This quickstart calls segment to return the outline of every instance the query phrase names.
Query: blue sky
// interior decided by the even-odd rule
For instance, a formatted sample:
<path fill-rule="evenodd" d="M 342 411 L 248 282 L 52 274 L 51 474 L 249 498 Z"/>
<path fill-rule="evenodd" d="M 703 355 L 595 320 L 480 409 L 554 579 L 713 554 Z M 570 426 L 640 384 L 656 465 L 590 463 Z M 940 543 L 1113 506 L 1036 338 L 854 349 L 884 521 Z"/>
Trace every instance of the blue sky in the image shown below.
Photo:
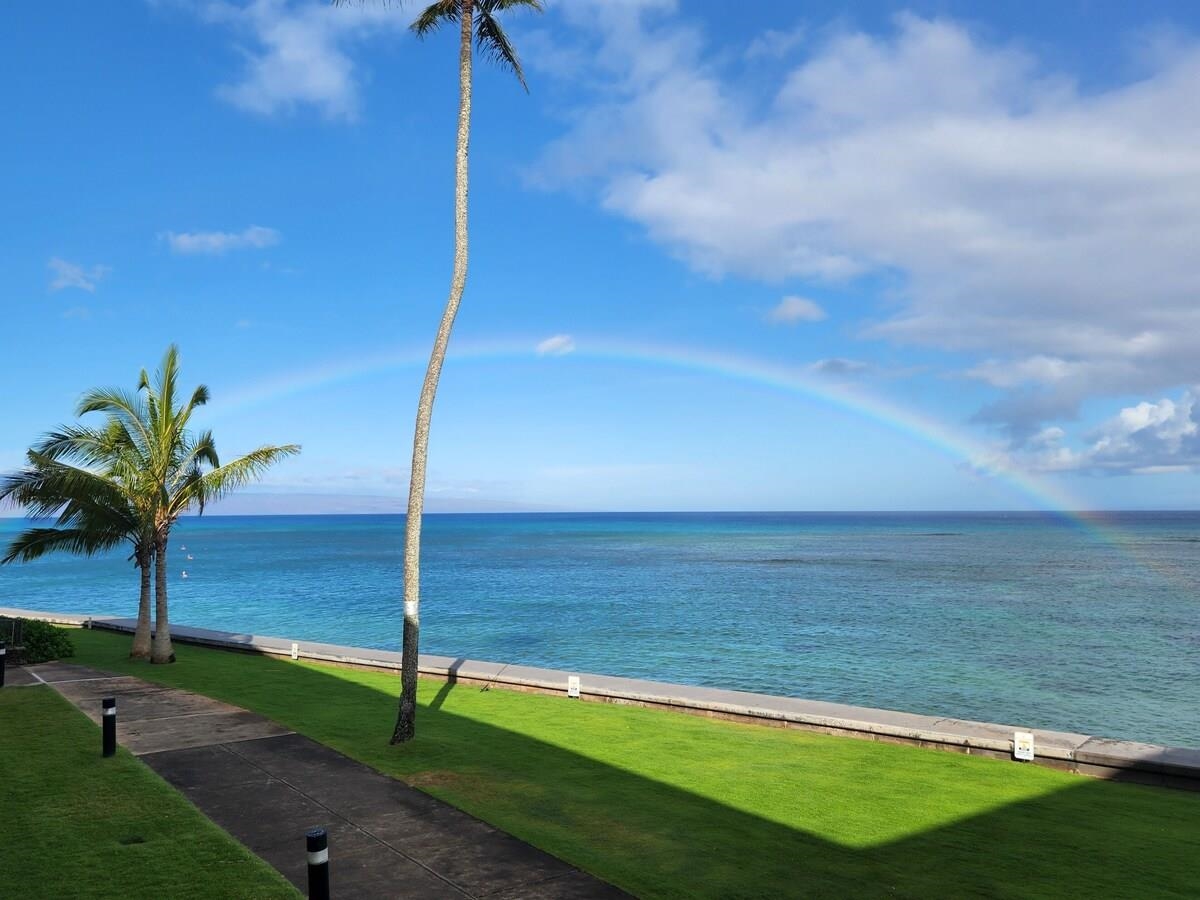
<path fill-rule="evenodd" d="M 477 67 L 471 172 L 471 273 L 434 416 L 429 509 L 822 509 L 1193 508 L 1200 505 L 1200 362 L 1200 105 L 1200 14 L 1194 4 L 855 4 L 737 4 L 659 0 L 575 0 L 507 20 L 526 65 L 530 91 L 487 64 Z M 173 340 L 181 346 L 185 379 L 213 389 L 204 418 L 227 456 L 266 442 L 300 442 L 305 449 L 227 511 L 369 511 L 396 508 L 405 491 L 414 401 L 450 275 L 456 48 L 449 33 L 419 44 L 405 31 L 416 7 L 163 1 L 25 7 L 0 36 L 8 73 L 0 88 L 10 127 L 0 150 L 6 229 L 0 248 L 5 394 L 0 430 L 0 469 L 16 468 L 31 440 L 70 416 L 82 389 L 132 383 Z"/>

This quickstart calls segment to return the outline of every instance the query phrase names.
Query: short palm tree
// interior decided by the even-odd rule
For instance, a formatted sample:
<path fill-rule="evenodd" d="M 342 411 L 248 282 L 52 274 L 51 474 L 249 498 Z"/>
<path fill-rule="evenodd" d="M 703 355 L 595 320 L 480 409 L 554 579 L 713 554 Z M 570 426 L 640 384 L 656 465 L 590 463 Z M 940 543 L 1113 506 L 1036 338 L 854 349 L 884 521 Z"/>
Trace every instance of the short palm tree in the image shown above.
<path fill-rule="evenodd" d="M 16 502 L 36 516 L 56 516 L 55 527 L 35 527 L 18 536 L 3 561 L 34 559 L 54 549 L 89 554 L 111 549 L 127 541 L 134 546 L 133 558 L 141 571 L 142 591 L 133 655 L 148 656 L 154 664 L 174 661 L 169 625 L 167 568 L 169 533 L 179 517 L 192 509 L 202 513 L 206 504 L 259 477 L 268 467 L 301 449 L 297 445 L 265 446 L 223 465 L 219 461 L 211 432 L 193 433 L 187 429 L 193 411 L 208 402 L 208 388 L 198 386 L 184 405 L 177 405 L 178 349 L 170 346 L 153 381 L 143 369 L 135 393 L 114 389 L 93 390 L 84 395 L 77 414 L 100 413 L 107 417 L 103 427 L 68 427 L 49 435 L 28 453 L 29 465 L 20 472 L 0 478 L 0 499 Z M 154 636 L 150 639 L 150 565 L 154 565 Z"/>
<path fill-rule="evenodd" d="M 430 425 L 435 396 L 451 333 L 465 287 L 468 257 L 468 153 L 470 130 L 473 47 L 513 73 L 527 90 L 525 79 L 518 56 L 495 15 L 518 7 L 542 12 L 542 0 L 440 0 L 428 6 L 410 27 L 422 39 L 446 24 L 457 25 L 459 37 L 459 82 L 460 92 L 455 163 L 455 227 L 454 260 L 449 295 L 437 332 L 417 406 L 404 545 L 404 589 L 401 690 L 397 720 L 391 740 L 393 744 L 410 740 L 415 734 L 416 691 L 419 652 L 420 544 Z"/>
<path fill-rule="evenodd" d="M 85 395 L 79 406 L 80 415 L 96 412 L 104 414 L 135 475 L 140 499 L 144 501 L 150 521 L 155 567 L 155 621 L 151 660 L 154 664 L 174 661 L 169 626 L 167 569 L 169 533 L 180 516 L 192 510 L 202 513 L 205 505 L 260 477 L 269 467 L 284 458 L 299 452 L 298 445 L 264 446 L 223 465 L 219 461 L 212 434 L 208 430 L 195 435 L 187 429 L 192 413 L 209 400 L 209 390 L 203 385 L 196 387 L 185 404 L 177 405 L 178 351 L 174 344 L 168 348 L 153 382 L 145 370 L 141 372 L 135 395 L 118 389 L 92 390 Z"/>
<path fill-rule="evenodd" d="M 31 517 L 39 519 L 55 518 L 54 527 L 33 527 L 17 535 L 0 562 L 29 561 L 54 551 L 63 551 L 86 555 L 110 551 L 128 542 L 132 548 L 131 558 L 140 573 L 139 607 L 131 657 L 147 659 L 151 656 L 151 568 L 154 557 L 153 527 L 143 498 L 138 495 L 135 470 L 130 468 L 130 459 L 122 454 L 116 434 L 110 429 L 74 427 L 51 434 L 27 454 L 28 465 L 20 471 L 0 477 L 0 501 L 10 501 L 24 508 Z"/>

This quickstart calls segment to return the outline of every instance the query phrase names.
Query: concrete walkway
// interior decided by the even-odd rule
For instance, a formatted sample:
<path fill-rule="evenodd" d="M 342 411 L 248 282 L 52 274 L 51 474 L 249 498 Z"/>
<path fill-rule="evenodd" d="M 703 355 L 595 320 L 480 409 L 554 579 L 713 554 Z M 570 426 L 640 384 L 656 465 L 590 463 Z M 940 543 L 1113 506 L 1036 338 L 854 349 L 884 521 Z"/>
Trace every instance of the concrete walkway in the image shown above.
<path fill-rule="evenodd" d="M 282 873 L 302 891 L 306 891 L 305 831 L 319 825 L 329 830 L 331 884 L 333 896 L 364 898 L 565 898 L 620 898 L 625 893 L 452 807 L 255 714 L 192 693 L 75 665 L 52 663 L 27 668 L 35 680 L 44 681 L 99 723 L 102 697 L 117 697 L 118 741 L 188 797 L 205 814 Z"/>

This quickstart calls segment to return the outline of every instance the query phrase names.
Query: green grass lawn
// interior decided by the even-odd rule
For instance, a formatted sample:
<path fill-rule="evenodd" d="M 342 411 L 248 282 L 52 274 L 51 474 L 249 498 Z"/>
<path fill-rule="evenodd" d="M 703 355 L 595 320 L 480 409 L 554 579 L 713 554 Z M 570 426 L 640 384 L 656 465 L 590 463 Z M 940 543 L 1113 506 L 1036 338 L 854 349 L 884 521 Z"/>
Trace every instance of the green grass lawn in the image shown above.
<path fill-rule="evenodd" d="M 0 689 L 0 897 L 25 900 L 71 898 L 291 898 L 300 896 L 279 874 L 199 813 L 187 800 L 124 750 L 108 760 L 101 757 L 100 729 L 47 686 Z"/>
<path fill-rule="evenodd" d="M 389 747 L 398 677 L 180 645 L 176 665 L 155 667 L 127 660 L 129 637 L 74 631 L 78 662 L 196 691 L 255 711 L 414 785 L 642 897 L 1195 897 L 1200 880 L 1200 794 L 1104 782 L 1009 762 L 775 728 L 737 724 L 672 713 L 430 681 L 420 685 L 417 740 L 400 747 Z"/>

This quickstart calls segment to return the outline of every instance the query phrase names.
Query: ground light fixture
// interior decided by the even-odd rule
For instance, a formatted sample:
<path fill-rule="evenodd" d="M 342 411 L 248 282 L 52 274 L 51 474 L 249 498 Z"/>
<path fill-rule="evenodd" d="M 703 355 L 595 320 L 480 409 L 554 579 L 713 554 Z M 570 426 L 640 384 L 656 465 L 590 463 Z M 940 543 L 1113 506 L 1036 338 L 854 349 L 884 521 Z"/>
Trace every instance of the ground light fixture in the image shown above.
<path fill-rule="evenodd" d="M 306 832 L 306 845 L 309 900 L 330 900 L 328 836 L 325 828 L 318 827 Z"/>
<path fill-rule="evenodd" d="M 116 698 L 103 698 L 102 703 L 102 757 L 110 757 L 116 754 Z"/>

